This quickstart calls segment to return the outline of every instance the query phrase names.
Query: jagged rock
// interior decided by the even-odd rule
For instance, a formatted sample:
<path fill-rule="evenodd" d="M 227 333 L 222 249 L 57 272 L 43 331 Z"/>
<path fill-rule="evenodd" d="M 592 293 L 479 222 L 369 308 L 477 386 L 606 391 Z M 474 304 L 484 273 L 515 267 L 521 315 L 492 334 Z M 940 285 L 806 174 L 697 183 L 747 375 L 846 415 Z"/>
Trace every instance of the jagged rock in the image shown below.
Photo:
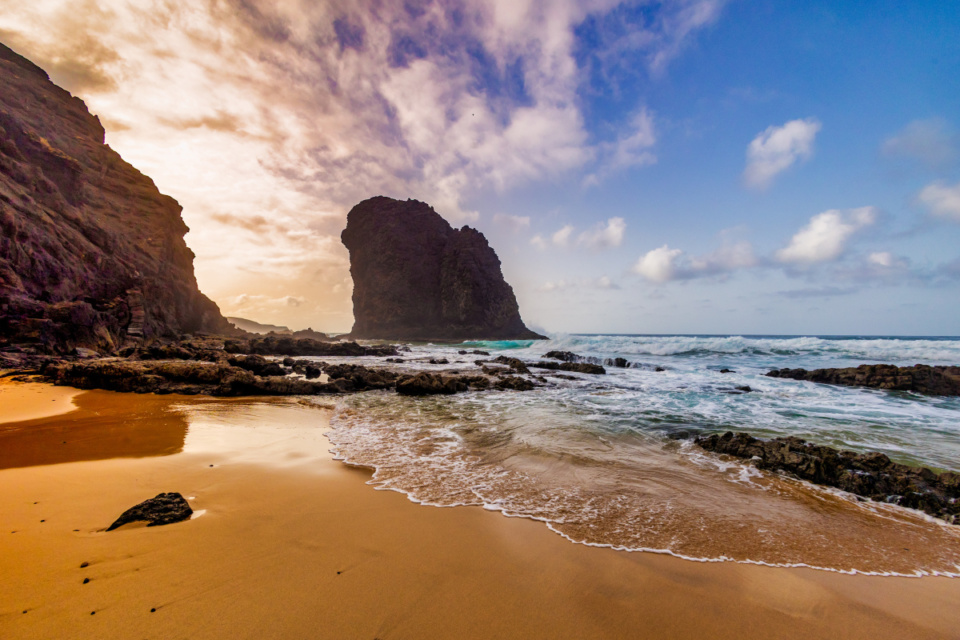
<path fill-rule="evenodd" d="M 722 435 L 715 434 L 696 438 L 695 443 L 707 450 L 747 459 L 758 468 L 784 472 L 814 483 L 834 487 L 878 501 L 892 502 L 904 506 L 917 509 L 952 523 L 960 522 L 960 474 L 949 472 L 937 474 L 929 469 L 909 466 L 893 462 L 883 453 L 860 454 L 808 443 L 801 439 L 792 437 L 761 440 L 744 433 L 727 432 Z"/>
<path fill-rule="evenodd" d="M 466 355 L 470 354 L 475 355 L 490 356 L 490 353 L 485 351 L 474 349 L 476 350 L 459 350 L 458 353 L 460 355 Z"/>
<path fill-rule="evenodd" d="M 489 361 L 508 365 L 510 368 L 518 373 L 529 374 L 530 372 L 526 363 L 518 359 L 505 356 L 499 356 Z"/>
<path fill-rule="evenodd" d="M 582 356 L 576 354 L 568 351 L 558 351 L 555 350 L 547 352 L 543 357 L 555 359 L 565 362 L 577 362 L 583 360 Z"/>
<path fill-rule="evenodd" d="M 126 524 L 143 521 L 148 522 L 148 527 L 165 525 L 179 522 L 189 519 L 194 512 L 180 493 L 161 493 L 155 497 L 145 501 L 127 510 L 107 528 L 108 532 Z"/>
<path fill-rule="evenodd" d="M 847 368 L 819 369 L 811 371 L 803 369 L 784 369 L 769 371 L 767 377 L 785 378 L 846 386 L 859 386 L 889 390 L 910 391 L 931 395 L 960 396 L 960 366 L 932 366 L 919 364 L 911 367 L 900 367 L 884 364 L 878 364 Z"/>
<path fill-rule="evenodd" d="M 494 387 L 499 390 L 504 390 L 527 391 L 534 389 L 536 385 L 529 380 L 516 376 L 503 376 L 494 383 Z"/>
<path fill-rule="evenodd" d="M 719 373 L 723 374 L 728 373 L 733 373 L 735 372 L 727 368 L 723 368 L 719 370 Z"/>
<path fill-rule="evenodd" d="M 8 48 L 0 44 L 0 190 L 0 345 L 28 344 L 38 352 L 68 354 L 78 347 L 112 354 L 129 338 L 138 340 L 198 331 L 229 333 L 232 329 L 214 303 L 199 292 L 194 275 L 193 254 L 182 239 L 188 230 L 180 215 L 181 208 L 174 199 L 160 193 L 152 181 L 127 163 L 104 142 L 104 129 L 81 100 L 53 84 L 45 72 Z"/>
<path fill-rule="evenodd" d="M 449 360 L 446 358 L 440 358 L 438 359 L 430 359 L 429 362 L 431 364 L 438 365 L 442 365 L 449 364 Z"/>
<path fill-rule="evenodd" d="M 466 385 L 458 382 L 455 378 L 445 378 L 438 374 L 422 372 L 414 375 L 404 376 L 397 380 L 396 387 L 396 392 L 403 395 L 418 396 L 443 394 L 450 395 L 466 389 Z"/>
<path fill-rule="evenodd" d="M 238 367 L 252 372 L 258 376 L 284 376 L 288 373 L 280 364 L 267 360 L 263 357 L 258 355 L 240 355 L 227 358 L 227 362 L 232 366 Z"/>
<path fill-rule="evenodd" d="M 512 288 L 503 279 L 498 258 L 481 233 L 469 227 L 454 229 L 427 204 L 414 200 L 401 201 L 379 196 L 360 202 L 350 211 L 341 238 L 350 253 L 355 323 L 350 334 L 351 338 L 424 340 L 507 339 L 539 339 L 544 338 L 524 327 Z"/>
<path fill-rule="evenodd" d="M 334 356 L 394 356 L 398 355 L 397 347 L 390 345 L 378 345 L 362 346 L 355 342 L 344 342 L 322 341 L 306 338 L 296 338 L 284 336 L 268 336 L 247 340 L 228 340 L 224 342 L 223 348 L 227 353 L 244 354 L 329 357 Z"/>
<path fill-rule="evenodd" d="M 625 359 L 621 357 L 617 357 L 615 358 L 607 358 L 604 362 L 605 365 L 611 366 L 619 368 L 629 368 L 631 365 L 631 363 Z"/>

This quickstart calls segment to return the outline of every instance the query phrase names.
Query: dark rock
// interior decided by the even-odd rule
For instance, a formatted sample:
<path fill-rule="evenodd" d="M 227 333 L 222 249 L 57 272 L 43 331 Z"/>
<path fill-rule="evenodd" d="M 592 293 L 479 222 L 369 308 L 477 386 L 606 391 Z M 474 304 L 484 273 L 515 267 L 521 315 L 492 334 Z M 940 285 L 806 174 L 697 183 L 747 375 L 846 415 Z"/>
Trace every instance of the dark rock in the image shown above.
<path fill-rule="evenodd" d="M 565 362 L 577 362 L 583 360 L 582 357 L 574 353 L 567 351 L 554 351 L 556 350 L 545 353 L 543 357 L 555 359 Z"/>
<path fill-rule="evenodd" d="M 558 367 L 563 371 L 574 372 L 588 374 L 606 374 L 605 368 L 601 366 L 584 362 L 573 363 L 565 362 Z"/>
<path fill-rule="evenodd" d="M 379 196 L 358 203 L 349 213 L 341 238 L 350 253 L 355 323 L 350 337 L 367 339 L 448 340 L 482 339 L 543 339 L 523 325 L 512 288 L 503 279 L 498 258 L 481 233 L 471 228 L 454 229 L 427 204 L 413 200 L 401 201 Z"/>
<path fill-rule="evenodd" d="M 657 366 L 656 366 L 654 370 L 656 372 L 662 372 L 666 370 L 663 367 Z"/>
<path fill-rule="evenodd" d="M 745 393 L 749 393 L 753 391 L 751 387 L 747 385 L 742 385 L 744 386 L 739 386 L 735 387 L 736 390 Z"/>
<path fill-rule="evenodd" d="M 78 348 L 111 354 L 127 342 L 197 331 L 229 333 L 233 330 L 215 304 L 199 292 L 193 270 L 193 254 L 183 240 L 187 231 L 178 202 L 160 193 L 152 180 L 128 164 L 104 142 L 104 129 L 81 100 L 53 84 L 42 70 L 8 48 L 0 44 L 0 190 L 0 345 L 23 344 L 43 353 L 70 354 Z"/>
<path fill-rule="evenodd" d="M 418 396 L 442 394 L 453 394 L 467 389 L 466 384 L 460 383 L 454 378 L 446 378 L 438 374 L 422 372 L 414 375 L 404 376 L 397 380 L 396 391 L 403 395 Z"/>
<path fill-rule="evenodd" d="M 859 386 L 889 390 L 908 391 L 932 395 L 955 396 L 960 395 L 960 366 L 931 366 L 919 364 L 911 367 L 898 367 L 893 365 L 877 364 L 848 368 L 820 369 L 809 371 L 802 369 L 783 369 L 771 371 L 765 375 L 769 377 L 785 378 L 846 386 Z"/>
<path fill-rule="evenodd" d="M 833 487 L 878 501 L 885 501 L 920 510 L 954 524 L 960 522 L 960 474 L 945 472 L 938 475 L 929 469 L 909 466 L 893 462 L 883 453 L 860 454 L 808 443 L 801 439 L 793 437 L 760 440 L 747 434 L 727 432 L 722 435 L 715 434 L 697 438 L 696 443 L 706 450 L 747 459 L 758 468 L 783 472 L 814 483 Z"/>
<path fill-rule="evenodd" d="M 385 362 L 396 363 L 402 363 L 405 361 L 401 358 L 387 358 L 386 357 Z"/>
<path fill-rule="evenodd" d="M 506 376 L 499 379 L 494 383 L 494 387 L 499 390 L 507 390 L 526 391 L 534 389 L 536 385 L 532 382 L 518 376 Z"/>
<path fill-rule="evenodd" d="M 518 359 L 505 356 L 499 356 L 489 361 L 508 365 L 513 370 L 518 373 L 528 374 L 529 370 L 526 363 Z"/>
<path fill-rule="evenodd" d="M 119 527 L 132 522 L 145 521 L 150 523 L 146 526 L 156 526 L 176 523 L 190 518 L 193 511 L 181 494 L 177 493 L 162 493 L 153 498 L 143 502 L 127 510 L 115 521 L 108 527 L 107 531 L 111 531 Z"/>
<path fill-rule="evenodd" d="M 735 372 L 727 368 L 724 368 L 719 370 L 719 373 L 725 374 L 726 373 L 733 373 Z"/>
<path fill-rule="evenodd" d="M 268 336 L 246 340 L 226 340 L 222 346 L 226 353 L 295 356 L 312 356 L 327 357 L 374 356 L 378 357 L 399 355 L 397 349 L 394 345 L 378 345 L 362 346 L 355 342 L 323 341 L 306 338 L 296 338 L 285 336 Z"/>
<path fill-rule="evenodd" d="M 616 357 L 618 358 L 606 359 L 605 364 L 619 368 L 629 368 L 631 365 L 631 363 L 625 359 L 621 357 Z"/>
<path fill-rule="evenodd" d="M 460 355 L 466 355 L 470 354 L 475 355 L 490 356 L 490 353 L 485 351 L 474 349 L 476 350 L 459 350 L 458 353 Z"/>
<path fill-rule="evenodd" d="M 446 358 L 440 358 L 438 359 L 430 359 L 429 362 L 430 364 L 439 365 L 437 364 L 442 365 L 449 364 L 449 360 Z"/>

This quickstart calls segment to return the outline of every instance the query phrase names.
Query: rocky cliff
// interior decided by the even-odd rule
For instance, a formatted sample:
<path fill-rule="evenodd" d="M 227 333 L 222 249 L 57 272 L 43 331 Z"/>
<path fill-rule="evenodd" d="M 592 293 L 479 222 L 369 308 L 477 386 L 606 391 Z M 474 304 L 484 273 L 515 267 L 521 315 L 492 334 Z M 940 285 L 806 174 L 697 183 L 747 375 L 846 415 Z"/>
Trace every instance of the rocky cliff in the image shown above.
<path fill-rule="evenodd" d="M 360 202 L 349 212 L 342 240 L 350 253 L 355 323 L 350 335 L 354 338 L 424 340 L 503 339 L 539 339 L 544 337 L 527 329 L 520 317 L 518 305 L 512 289 L 503 278 L 498 257 L 480 232 L 469 227 L 454 229 L 427 204 L 414 200 L 401 201 L 379 196 Z"/>
<path fill-rule="evenodd" d="M 198 291 L 193 269 L 193 254 L 182 239 L 188 230 L 180 216 L 181 208 L 175 200 L 160 193 L 152 181 L 126 162 L 104 142 L 104 130 L 82 101 L 53 84 L 42 69 L 0 44 L 0 290 L 0 349 L 22 344 L 37 351 L 66 353 L 79 346 L 111 352 L 126 342 L 197 331 L 231 331 L 216 305 Z"/>

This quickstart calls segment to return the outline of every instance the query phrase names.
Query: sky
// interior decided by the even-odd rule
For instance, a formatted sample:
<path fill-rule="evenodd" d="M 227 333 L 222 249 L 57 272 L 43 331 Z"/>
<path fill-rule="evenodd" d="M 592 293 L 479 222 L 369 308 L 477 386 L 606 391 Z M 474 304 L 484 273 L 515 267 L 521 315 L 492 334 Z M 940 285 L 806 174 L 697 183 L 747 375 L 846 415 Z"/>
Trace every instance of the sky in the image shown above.
<path fill-rule="evenodd" d="M 360 0 L 323 2 L 300 0 L 71 0 L 0 0 L 0 40 L 46 69 L 54 81 L 84 100 L 106 127 L 108 144 L 181 203 L 201 289 L 227 314 L 297 328 L 347 332 L 353 324 L 348 254 L 338 239 L 350 207 L 373 195 L 424 200 L 454 225 L 482 230 L 497 252 L 528 326 L 550 332 L 919 335 L 960 335 L 960 1 L 666 0 L 659 2 L 603 0 Z"/>

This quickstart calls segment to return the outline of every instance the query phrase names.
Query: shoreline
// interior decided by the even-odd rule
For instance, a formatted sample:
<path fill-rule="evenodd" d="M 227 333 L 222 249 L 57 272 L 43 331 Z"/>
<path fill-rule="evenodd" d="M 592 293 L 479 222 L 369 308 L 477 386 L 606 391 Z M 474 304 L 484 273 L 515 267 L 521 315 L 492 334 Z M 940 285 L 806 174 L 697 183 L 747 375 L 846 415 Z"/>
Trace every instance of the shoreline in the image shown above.
<path fill-rule="evenodd" d="M 815 636 L 949 638 L 960 624 L 960 581 L 930 576 L 919 579 L 842 574 L 801 568 L 775 568 L 727 562 L 701 563 L 653 553 L 632 553 L 571 543 L 535 520 L 508 517 L 477 507 L 427 509 L 394 492 L 367 486 L 372 472 L 334 460 L 325 436 L 332 408 L 289 399 L 219 399 L 92 392 L 80 394 L 70 422 L 86 430 L 90 454 L 99 450 L 104 458 L 19 466 L 0 470 L 0 512 L 5 513 L 0 573 L 0 631 L 6 639 L 74 635 L 106 637 L 221 637 L 230 633 L 245 636 L 359 638 L 620 637 L 655 634 L 659 637 Z M 123 510 L 162 491 L 180 491 L 202 517 L 163 527 L 123 527 L 109 534 L 102 531 Z M 140 450 L 126 450 L 118 442 L 157 432 L 166 435 Z M 30 421 L 36 431 L 55 428 L 58 418 Z"/>

